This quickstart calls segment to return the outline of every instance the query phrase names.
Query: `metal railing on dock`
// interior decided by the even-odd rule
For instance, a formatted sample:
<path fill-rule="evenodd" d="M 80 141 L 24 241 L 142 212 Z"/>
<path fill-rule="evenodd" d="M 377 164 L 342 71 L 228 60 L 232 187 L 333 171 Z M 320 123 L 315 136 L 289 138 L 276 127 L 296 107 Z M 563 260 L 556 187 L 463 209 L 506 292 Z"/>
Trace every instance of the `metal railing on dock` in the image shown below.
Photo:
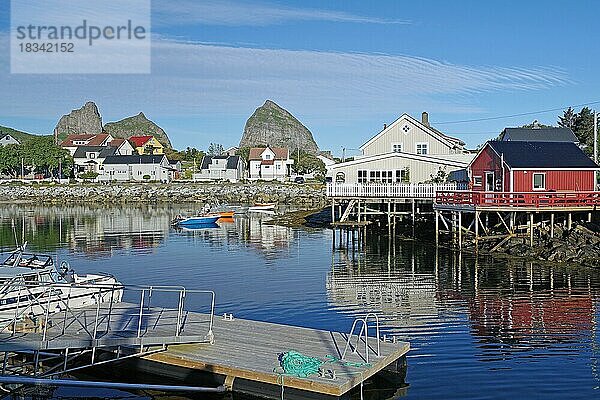
<path fill-rule="evenodd" d="M 190 290 L 183 287 L 169 286 L 140 286 L 116 284 L 48 283 L 12 284 L 12 289 L 0 297 L 0 304 L 13 303 L 10 311 L 0 312 L 0 351 L 5 353 L 2 374 L 10 373 L 19 375 L 31 373 L 28 369 L 8 368 L 8 353 L 30 353 L 34 355 L 32 372 L 34 376 L 52 376 L 77 369 L 165 350 L 167 345 L 181 343 L 214 343 L 213 326 L 214 322 L 215 292 L 205 290 Z M 43 357 L 58 358 L 65 359 L 49 370 L 37 373 Z M 69 368 L 70 361 L 88 353 L 89 361 L 82 366 Z M 191 296 L 208 299 L 192 299 L 195 311 L 203 310 L 205 314 L 192 313 L 188 310 Z M 105 354 L 112 354 L 111 358 L 99 361 L 96 354 L 101 348 Z"/>
<path fill-rule="evenodd" d="M 440 183 L 442 184 L 430 183 L 417 184 L 411 183 L 331 183 L 327 185 L 326 192 L 327 197 L 342 198 L 384 198 L 433 199 L 438 191 L 453 191 L 467 189 L 466 184 L 458 183 Z"/>

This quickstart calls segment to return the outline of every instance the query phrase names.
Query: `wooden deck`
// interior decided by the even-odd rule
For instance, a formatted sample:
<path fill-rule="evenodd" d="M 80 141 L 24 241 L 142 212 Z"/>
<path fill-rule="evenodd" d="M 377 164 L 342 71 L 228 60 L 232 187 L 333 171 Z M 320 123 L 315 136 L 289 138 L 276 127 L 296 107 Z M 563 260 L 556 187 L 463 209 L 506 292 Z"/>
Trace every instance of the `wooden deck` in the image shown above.
<path fill-rule="evenodd" d="M 559 211 L 566 212 L 591 211 L 600 206 L 600 192 L 553 192 L 547 191 L 525 192 L 490 192 L 468 191 L 438 191 L 435 197 L 434 208 L 438 210 L 459 211 L 473 212 L 478 210 L 499 212 L 520 211 L 530 212 L 545 211 Z"/>
<path fill-rule="evenodd" d="M 381 357 L 376 357 L 376 338 L 369 338 L 369 364 L 365 365 L 365 352 L 364 341 L 360 342 L 357 354 L 348 351 L 345 362 L 337 361 L 328 361 L 327 355 L 340 360 L 346 341 L 347 334 L 241 319 L 225 320 L 217 317 L 214 326 L 215 341 L 213 345 L 203 344 L 175 345 L 169 347 L 167 351 L 147 356 L 146 360 L 222 375 L 233 385 L 233 391 L 237 390 L 235 379 L 248 380 L 266 385 L 281 386 L 324 396 L 339 397 L 356 387 L 363 381 L 395 362 L 408 352 L 409 344 L 405 342 L 391 343 L 380 342 Z M 323 371 L 332 370 L 336 378 L 313 376 L 303 378 L 281 375 L 279 365 L 279 356 L 291 349 L 308 356 L 315 357 L 327 362 L 322 365 Z"/>

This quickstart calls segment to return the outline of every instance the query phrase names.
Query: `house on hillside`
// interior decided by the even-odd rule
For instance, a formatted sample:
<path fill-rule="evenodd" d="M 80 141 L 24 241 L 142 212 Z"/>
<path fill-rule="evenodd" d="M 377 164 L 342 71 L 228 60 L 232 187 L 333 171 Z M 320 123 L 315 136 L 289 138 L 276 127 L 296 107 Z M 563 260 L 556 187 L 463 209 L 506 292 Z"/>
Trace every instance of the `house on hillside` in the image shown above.
<path fill-rule="evenodd" d="M 248 158 L 249 164 L 249 179 L 275 180 L 284 180 L 290 176 L 291 170 L 291 166 L 295 162 L 290 157 L 289 149 L 285 148 L 266 146 L 268 147 L 255 147 L 250 149 Z"/>
<path fill-rule="evenodd" d="M 95 173 L 101 173 L 102 165 L 106 157 L 113 156 L 116 154 L 116 147 L 100 146 L 79 146 L 73 155 L 74 167 L 74 172 L 76 176 L 82 173 L 90 172 Z"/>
<path fill-rule="evenodd" d="M 152 181 L 169 182 L 173 179 L 174 171 L 165 155 L 139 155 L 121 156 L 115 155 L 106 157 L 102 165 L 102 173 L 98 177 L 98 181 Z"/>
<path fill-rule="evenodd" d="M 502 192 L 569 191 L 594 191 L 596 186 L 596 172 L 600 167 L 589 158 L 575 143 L 565 141 L 541 142 L 514 141 L 488 141 L 469 165 L 470 185 L 474 191 Z"/>
<path fill-rule="evenodd" d="M 211 156 L 205 155 L 202 160 L 199 173 L 194 174 L 194 180 L 226 180 L 232 182 L 236 182 L 244 178 L 244 163 L 240 156 L 234 155 L 229 155 Z"/>
<path fill-rule="evenodd" d="M 499 136 L 498 140 L 503 141 L 527 141 L 532 142 L 536 141 L 551 142 L 567 142 L 578 143 L 579 140 L 570 128 L 554 127 L 536 127 L 532 128 L 505 128 Z"/>
<path fill-rule="evenodd" d="M 135 150 L 128 140 L 121 138 L 116 138 L 109 142 L 108 141 L 108 146 L 114 148 L 115 148 L 115 155 L 133 155 L 133 154 Z"/>
<path fill-rule="evenodd" d="M 113 141 L 115 139 L 109 134 L 73 134 L 67 136 L 65 140 L 60 144 L 61 147 L 67 149 L 70 153 L 72 157 L 79 146 L 107 146 L 109 142 Z"/>
<path fill-rule="evenodd" d="M 362 154 L 349 161 L 327 166 L 328 174 L 337 183 L 359 183 L 364 184 L 373 182 L 388 183 L 420 183 L 428 181 L 435 177 L 442 171 L 442 175 L 450 175 L 459 170 L 465 170 L 475 155 L 466 150 L 464 142 L 457 138 L 449 136 L 430 126 L 427 113 L 423 112 L 420 121 L 405 113 L 390 125 L 385 125 L 383 130 L 363 144 L 360 148 Z"/>
<path fill-rule="evenodd" d="M 146 135 L 144 136 L 133 136 L 129 138 L 129 142 L 131 143 L 138 155 L 159 155 L 164 154 L 164 147 L 154 136 Z"/>
<path fill-rule="evenodd" d="M 233 146 L 224 150 L 221 155 L 232 156 L 237 155 L 238 151 L 239 151 L 239 147 L 235 146 Z"/>
<path fill-rule="evenodd" d="M 0 132 L 0 146 L 4 146 L 10 144 L 20 144 L 20 141 L 18 140 L 8 133 L 4 133 Z"/>

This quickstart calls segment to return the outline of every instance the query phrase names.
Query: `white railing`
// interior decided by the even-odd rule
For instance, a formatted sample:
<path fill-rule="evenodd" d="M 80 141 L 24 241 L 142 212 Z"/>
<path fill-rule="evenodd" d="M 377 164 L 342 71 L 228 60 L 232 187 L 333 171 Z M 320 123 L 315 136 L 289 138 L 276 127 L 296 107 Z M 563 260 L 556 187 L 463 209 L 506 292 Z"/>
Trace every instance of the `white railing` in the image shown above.
<path fill-rule="evenodd" d="M 468 185 L 461 183 L 443 183 L 439 184 L 431 183 L 424 183 L 420 184 L 410 183 L 328 183 L 326 190 L 327 197 L 371 198 L 434 198 L 437 191 L 443 191 L 466 190 Z"/>

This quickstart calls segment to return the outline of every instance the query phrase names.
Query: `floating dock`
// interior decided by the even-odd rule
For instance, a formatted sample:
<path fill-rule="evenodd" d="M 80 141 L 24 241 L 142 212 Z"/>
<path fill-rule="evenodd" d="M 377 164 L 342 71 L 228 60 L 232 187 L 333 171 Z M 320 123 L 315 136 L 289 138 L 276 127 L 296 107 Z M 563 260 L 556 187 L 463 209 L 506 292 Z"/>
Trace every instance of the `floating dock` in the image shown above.
<path fill-rule="evenodd" d="M 214 311 L 214 293 L 209 291 L 190 291 L 168 288 L 135 288 L 134 293 L 139 294 L 140 303 L 109 301 L 76 308 L 68 307 L 56 313 L 57 306 L 67 306 L 63 301 L 51 301 L 49 295 L 56 285 L 49 285 L 46 291 L 35 295 L 48 300 L 43 302 L 33 301 L 22 311 L 37 310 L 46 313 L 31 326 L 15 319 L 4 323 L 0 336 L 0 353 L 5 353 L 2 368 L 3 379 L 44 378 L 51 384 L 51 378 L 77 370 L 122 361 L 142 372 L 147 372 L 164 377 L 186 377 L 199 374 L 220 386 L 205 390 L 220 391 L 228 390 L 262 396 L 281 398 L 281 393 L 286 392 L 286 398 L 340 398 L 362 385 L 364 381 L 383 370 L 398 372 L 402 382 L 408 343 L 383 341 L 380 337 L 378 317 L 374 314 L 359 317 L 354 321 L 350 334 L 234 318 L 230 315 L 216 318 L 212 313 L 198 313 L 185 310 L 183 298 L 194 293 L 211 296 L 210 309 Z M 302 363 L 306 361 L 314 367 L 307 376 L 284 370 L 281 361 L 283 355 L 294 350 Z M 163 308 L 151 305 L 151 297 L 170 294 L 179 299 L 175 308 Z M 199 381 L 186 379 L 180 388 L 201 389 Z M 18 354 L 33 354 L 32 362 L 20 365 Z"/>
<path fill-rule="evenodd" d="M 385 369 L 396 370 L 397 364 L 405 361 L 404 356 L 409 350 L 409 343 L 403 342 L 394 343 L 379 341 L 380 356 L 377 356 L 377 339 L 371 336 L 368 341 L 369 362 L 366 361 L 364 334 L 355 349 L 356 335 L 354 335 L 344 361 L 340 361 L 347 342 L 348 334 L 249 320 L 216 318 L 213 327 L 215 339 L 214 344 L 171 345 L 166 351 L 143 357 L 156 364 L 149 367 L 156 372 L 162 368 L 161 364 L 220 375 L 228 388 L 235 391 L 264 395 L 275 394 L 280 398 L 282 389 L 286 393 L 304 393 L 303 398 L 339 398 L 361 385 L 363 381 Z M 290 350 L 294 350 L 307 356 L 315 357 L 325 362 L 321 366 L 324 376 L 314 375 L 307 377 L 288 376 L 281 372 L 279 357 Z M 371 328 L 369 332 L 374 333 L 375 329 Z"/>

